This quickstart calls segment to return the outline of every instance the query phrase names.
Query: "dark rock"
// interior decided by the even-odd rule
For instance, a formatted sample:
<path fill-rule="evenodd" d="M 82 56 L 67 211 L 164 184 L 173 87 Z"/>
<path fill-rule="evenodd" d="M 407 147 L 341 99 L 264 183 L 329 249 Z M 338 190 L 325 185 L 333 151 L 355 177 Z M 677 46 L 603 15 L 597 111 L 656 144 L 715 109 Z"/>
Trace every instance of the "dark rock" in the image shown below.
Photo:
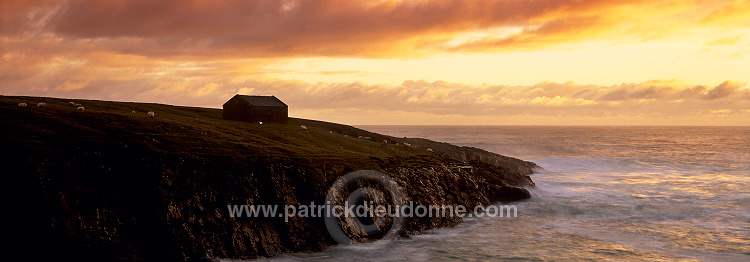
<path fill-rule="evenodd" d="M 526 199 L 531 198 L 531 195 L 528 189 L 516 187 L 503 186 L 496 190 L 494 195 L 494 199 L 501 201 L 514 201 Z"/>

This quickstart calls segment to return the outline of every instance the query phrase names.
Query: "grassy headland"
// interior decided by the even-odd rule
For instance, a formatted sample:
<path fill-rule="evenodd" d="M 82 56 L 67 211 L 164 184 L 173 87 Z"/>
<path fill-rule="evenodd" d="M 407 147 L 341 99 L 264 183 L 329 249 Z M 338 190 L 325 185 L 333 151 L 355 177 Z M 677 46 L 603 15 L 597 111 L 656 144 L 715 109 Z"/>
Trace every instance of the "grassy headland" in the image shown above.
<path fill-rule="evenodd" d="M 226 204 L 307 204 L 313 201 L 322 203 L 327 190 L 338 177 L 352 171 L 366 169 L 378 170 L 394 178 L 404 189 L 410 199 L 423 204 L 459 204 L 470 206 L 529 197 L 520 188 L 534 186 L 528 176 L 536 164 L 476 149 L 416 138 L 399 138 L 373 133 L 346 125 L 292 118 L 287 125 L 249 123 L 224 120 L 219 109 L 174 106 L 158 104 L 11 96 L 0 96 L 0 137 L 8 193 L 15 199 L 8 207 L 28 216 L 16 217 L 10 222 L 29 230 L 15 235 L 19 248 L 41 247 L 53 251 L 49 258 L 70 257 L 79 259 L 168 260 L 200 260 L 212 258 L 249 258 L 275 255 L 283 252 L 319 250 L 333 243 L 320 219 L 295 218 L 288 223 L 274 219 L 235 220 L 227 216 Z M 456 225 L 461 220 L 456 218 L 425 218 L 407 221 L 406 232 L 413 235 L 424 229 Z M 80 103 L 86 110 L 78 112 L 69 102 Z M 452 168 L 456 166 L 473 166 L 471 170 Z M 155 119 L 147 115 L 148 111 L 155 111 Z M 35 107 L 40 102 L 46 103 L 46 108 Z M 19 107 L 18 103 L 27 103 L 28 107 Z"/>

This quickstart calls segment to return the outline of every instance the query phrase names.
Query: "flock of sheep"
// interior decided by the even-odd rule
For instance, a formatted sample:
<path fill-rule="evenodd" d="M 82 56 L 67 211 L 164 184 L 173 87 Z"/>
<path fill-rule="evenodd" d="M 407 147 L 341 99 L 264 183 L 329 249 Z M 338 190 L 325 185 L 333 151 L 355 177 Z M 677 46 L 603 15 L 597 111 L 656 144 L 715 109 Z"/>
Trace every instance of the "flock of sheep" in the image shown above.
<path fill-rule="evenodd" d="M 40 108 L 45 107 L 46 107 L 46 103 L 45 102 L 42 102 L 38 103 L 36 107 Z M 21 107 L 26 107 L 29 105 L 26 103 L 19 103 L 18 106 Z"/>
<path fill-rule="evenodd" d="M 385 145 L 392 143 L 395 143 L 396 146 L 401 145 L 409 147 L 422 148 L 421 146 L 410 144 L 412 143 L 404 142 L 400 143 L 387 140 L 384 140 L 381 142 Z M 375 141 L 372 137 L 366 136 L 359 136 L 355 137 L 353 136 L 345 135 L 343 136 L 349 138 L 353 138 L 370 141 Z M 435 151 L 431 148 L 424 148 L 426 151 L 433 152 Z M 300 126 L 300 129 L 306 130 L 308 128 L 307 127 L 303 125 L 304 126 Z M 330 135 L 335 133 L 333 131 L 329 131 Z"/>
<path fill-rule="evenodd" d="M 76 108 L 76 111 L 84 111 L 85 109 L 82 105 L 74 102 L 70 102 L 68 103 L 72 105 L 72 106 Z"/>
<path fill-rule="evenodd" d="M 85 109 L 81 104 L 73 102 L 69 102 L 70 105 L 74 107 L 76 111 L 85 111 Z M 37 108 L 44 108 L 46 107 L 46 103 L 45 102 L 41 102 L 36 105 Z M 154 118 L 155 118 L 155 112 L 151 111 L 150 110 L 147 114 L 149 117 Z M 18 106 L 21 107 L 28 107 L 28 104 L 26 103 L 19 103 Z M 133 113 L 136 113 L 136 111 L 133 111 Z"/>
<path fill-rule="evenodd" d="M 85 109 L 81 104 L 73 102 L 69 102 L 69 104 L 76 108 L 76 111 L 84 111 Z M 36 105 L 37 108 L 46 108 L 46 102 L 41 102 Z M 361 136 L 356 137 L 359 139 L 373 141 L 372 137 Z M 155 118 L 155 112 L 150 111 L 146 114 L 151 118 Z M 28 103 L 19 103 L 18 106 L 21 107 L 28 107 Z M 302 125 L 298 128 L 301 130 L 308 130 L 307 126 Z M 413 147 L 413 145 L 403 141 L 402 145 Z M 435 152 L 431 148 L 427 148 L 426 151 Z M 389 141 L 388 140 L 384 140 L 383 143 L 388 145 Z M 137 113 L 136 111 L 132 111 L 132 113 Z M 330 131 L 328 132 L 332 134 L 334 132 Z M 347 134 L 345 137 L 349 137 Z M 396 145 L 400 145 L 397 142 Z M 259 123 L 262 124 L 262 122 Z"/>

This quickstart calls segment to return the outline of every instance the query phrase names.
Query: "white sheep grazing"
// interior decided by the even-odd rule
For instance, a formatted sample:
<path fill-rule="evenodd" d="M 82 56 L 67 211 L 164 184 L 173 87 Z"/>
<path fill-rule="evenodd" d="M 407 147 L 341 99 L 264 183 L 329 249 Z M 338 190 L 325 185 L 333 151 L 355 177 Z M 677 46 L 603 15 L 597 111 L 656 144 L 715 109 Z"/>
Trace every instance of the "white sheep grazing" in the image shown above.
<path fill-rule="evenodd" d="M 77 104 L 74 102 L 69 102 L 70 105 L 74 106 Z"/>
<path fill-rule="evenodd" d="M 75 109 L 78 111 L 83 111 L 86 109 L 84 107 L 80 106 Z"/>
<path fill-rule="evenodd" d="M 37 104 L 36 107 L 41 108 L 46 107 L 46 103 L 45 102 L 41 102 Z"/>
<path fill-rule="evenodd" d="M 132 111 L 133 114 L 137 113 L 135 112 L 137 111 Z"/>
<path fill-rule="evenodd" d="M 77 108 L 79 107 L 82 107 L 82 105 L 77 103 L 73 104 L 73 106 Z"/>
<path fill-rule="evenodd" d="M 434 152 L 434 150 L 430 148 L 425 149 L 430 152 Z"/>
<path fill-rule="evenodd" d="M 308 128 L 304 125 L 302 125 L 298 128 L 301 130 L 307 130 Z"/>
<path fill-rule="evenodd" d="M 18 106 L 21 107 L 27 107 L 27 104 L 25 103 L 19 103 Z"/>
<path fill-rule="evenodd" d="M 149 111 L 148 114 L 149 117 L 154 118 L 155 116 L 155 112 L 151 111 Z"/>
<path fill-rule="evenodd" d="M 411 148 L 412 144 L 405 142 L 404 141 L 403 145 L 410 146 Z"/>

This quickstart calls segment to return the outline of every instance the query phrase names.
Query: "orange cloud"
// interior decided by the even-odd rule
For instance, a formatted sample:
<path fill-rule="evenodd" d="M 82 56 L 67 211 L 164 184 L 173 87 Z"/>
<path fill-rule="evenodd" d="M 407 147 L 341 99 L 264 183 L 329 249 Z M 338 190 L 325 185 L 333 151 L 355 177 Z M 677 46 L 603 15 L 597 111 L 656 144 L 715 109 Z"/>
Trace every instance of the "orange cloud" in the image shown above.
<path fill-rule="evenodd" d="M 124 1 L 73 0 L 69 1 L 45 1 L 31 4 L 14 1 L 2 5 L 4 17 L 2 34 L 9 35 L 33 32 L 49 33 L 79 47 L 88 45 L 119 53 L 129 53 L 153 56 L 199 56 L 203 55 L 256 57 L 279 56 L 329 56 L 398 57 L 418 55 L 436 51 L 457 51 L 489 48 L 541 46 L 607 37 L 638 27 L 645 21 L 669 19 L 661 10 L 664 4 L 640 0 L 601 1 L 548 0 L 526 1 L 513 0 L 475 1 L 446 0 L 442 1 L 341 1 L 331 0 L 309 1 L 243 1 L 239 0 L 219 1 L 177 0 L 151 1 L 144 0 Z M 460 34 L 504 27 L 526 27 L 522 32 L 508 36 L 489 35 L 480 40 L 456 45 L 445 45 Z M 683 3 L 681 7 L 689 7 L 687 12 L 701 7 L 691 3 Z"/>
<path fill-rule="evenodd" d="M 453 0 L 429 1 L 379 1 L 305 0 L 285 1 L 265 0 L 255 1 L 233 0 L 219 1 L 197 0 L 130 1 L 120 0 L 23 1 L 11 0 L 0 3 L 0 35 L 21 45 L 37 46 L 35 52 L 98 51 L 154 57 L 231 58 L 340 56 L 351 57 L 410 57 L 431 55 L 437 52 L 502 51 L 521 49 L 534 50 L 561 44 L 603 40 L 630 41 L 634 39 L 650 39 L 672 35 L 680 35 L 682 31 L 700 27 L 707 23 L 713 26 L 742 25 L 745 21 L 725 20 L 734 17 L 743 17 L 749 12 L 747 1 L 708 0 L 704 1 L 586 0 L 538 0 L 532 1 L 510 0 L 467 1 Z M 25 49 L 21 46 L 4 43 L 2 47 L 8 49 Z M 509 28 L 522 28 L 514 33 L 496 33 Z M 465 38 L 467 34 L 477 36 Z"/>

